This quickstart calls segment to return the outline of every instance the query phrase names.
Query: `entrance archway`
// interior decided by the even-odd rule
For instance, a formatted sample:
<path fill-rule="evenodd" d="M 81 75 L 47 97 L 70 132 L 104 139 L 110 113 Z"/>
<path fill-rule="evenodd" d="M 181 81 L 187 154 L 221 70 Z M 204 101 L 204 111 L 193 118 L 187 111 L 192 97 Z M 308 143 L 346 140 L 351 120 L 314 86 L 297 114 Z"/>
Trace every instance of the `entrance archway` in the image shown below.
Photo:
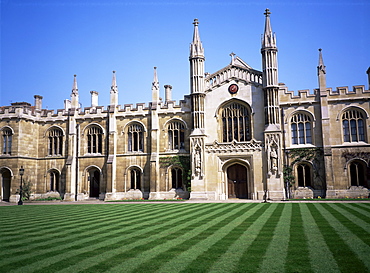
<path fill-rule="evenodd" d="M 89 173 L 89 179 L 90 181 L 89 186 L 90 188 L 89 193 L 89 197 L 94 197 L 98 198 L 99 197 L 100 189 L 100 172 L 96 170 L 91 170 Z"/>
<path fill-rule="evenodd" d="M 1 196 L 3 201 L 9 201 L 10 197 L 11 179 L 11 172 L 7 169 L 3 169 L 1 172 Z"/>
<path fill-rule="evenodd" d="M 248 193 L 247 172 L 247 168 L 240 164 L 236 164 L 229 166 L 227 170 L 228 190 L 228 198 L 234 198 L 247 199 L 248 197 Z"/>

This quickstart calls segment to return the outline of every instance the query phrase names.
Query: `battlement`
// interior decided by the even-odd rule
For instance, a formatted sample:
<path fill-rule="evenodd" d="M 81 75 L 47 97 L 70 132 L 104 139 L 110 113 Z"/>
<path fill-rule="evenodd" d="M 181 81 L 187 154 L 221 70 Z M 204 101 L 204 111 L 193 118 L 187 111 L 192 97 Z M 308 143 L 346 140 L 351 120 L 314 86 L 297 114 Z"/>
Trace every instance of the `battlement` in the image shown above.
<path fill-rule="evenodd" d="M 31 104 L 26 102 L 19 102 L 17 103 L 12 103 L 11 106 L 4 106 L 0 107 L 0 119 L 9 118 L 22 118 L 35 120 L 40 119 L 45 119 L 46 121 L 50 119 L 64 119 L 69 115 L 74 115 L 76 112 L 79 117 L 85 116 L 87 118 L 101 117 L 105 116 L 108 111 L 112 111 L 112 106 L 105 107 L 103 106 L 94 106 L 75 109 L 69 108 L 53 110 L 45 109 L 36 109 L 36 106 L 31 106 Z M 166 101 L 166 102 L 161 101 L 158 105 L 157 111 L 166 113 L 169 112 L 191 111 L 191 97 L 186 95 L 182 101 L 181 99 L 177 105 L 175 100 Z M 114 106 L 117 110 L 117 114 L 132 115 L 144 115 L 148 114 L 152 103 L 147 104 L 143 103 L 138 103 L 134 106 L 133 104 L 127 104 Z"/>
<path fill-rule="evenodd" d="M 299 90 L 296 92 L 292 91 L 288 91 L 288 87 L 283 83 L 279 83 L 280 103 L 305 103 L 305 102 L 309 103 L 318 102 L 319 100 L 318 94 L 320 89 L 315 89 L 311 91 L 307 89 L 303 90 Z M 365 85 L 357 85 L 353 86 L 351 90 L 347 86 L 341 87 L 336 87 L 336 89 L 330 88 L 326 88 L 326 95 L 328 96 L 328 100 L 335 100 L 339 99 L 343 100 L 364 99 L 364 97 L 370 97 L 370 91 L 365 89 Z"/>

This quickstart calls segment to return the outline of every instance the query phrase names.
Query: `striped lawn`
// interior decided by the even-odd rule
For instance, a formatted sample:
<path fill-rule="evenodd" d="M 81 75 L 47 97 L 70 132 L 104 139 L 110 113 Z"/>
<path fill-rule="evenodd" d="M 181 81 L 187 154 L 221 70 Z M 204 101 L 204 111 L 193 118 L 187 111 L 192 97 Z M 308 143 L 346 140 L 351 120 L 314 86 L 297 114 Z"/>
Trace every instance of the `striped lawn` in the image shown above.
<path fill-rule="evenodd" d="M 201 204 L 189 203 L 174 203 L 162 204 L 154 203 L 128 204 L 80 205 L 33 205 L 0 207 L 0 272 L 181 272 L 370 272 L 370 203 L 205 203 Z"/>

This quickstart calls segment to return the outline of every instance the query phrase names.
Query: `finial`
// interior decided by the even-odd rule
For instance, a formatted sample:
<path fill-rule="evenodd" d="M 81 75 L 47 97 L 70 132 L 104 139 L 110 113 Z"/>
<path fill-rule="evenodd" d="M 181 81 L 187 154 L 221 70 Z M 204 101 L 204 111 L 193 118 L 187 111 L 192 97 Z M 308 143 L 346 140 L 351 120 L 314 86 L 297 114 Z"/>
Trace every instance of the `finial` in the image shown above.
<path fill-rule="evenodd" d="M 234 62 L 234 56 L 237 55 L 233 52 L 232 51 L 229 55 L 231 56 L 231 63 L 233 66 Z"/>
<path fill-rule="evenodd" d="M 321 48 L 318 49 L 321 53 L 322 49 Z"/>
<path fill-rule="evenodd" d="M 77 75 L 75 73 L 74 75 L 75 79 Z"/>
<path fill-rule="evenodd" d="M 117 72 L 113 70 L 113 73 L 115 73 Z"/>
<path fill-rule="evenodd" d="M 200 25 L 199 24 L 199 23 L 198 19 L 194 19 L 193 25 L 194 24 L 196 26 Z"/>
<path fill-rule="evenodd" d="M 265 11 L 264 15 L 267 17 L 269 17 L 269 16 L 271 13 L 269 9 L 267 8 Z"/>

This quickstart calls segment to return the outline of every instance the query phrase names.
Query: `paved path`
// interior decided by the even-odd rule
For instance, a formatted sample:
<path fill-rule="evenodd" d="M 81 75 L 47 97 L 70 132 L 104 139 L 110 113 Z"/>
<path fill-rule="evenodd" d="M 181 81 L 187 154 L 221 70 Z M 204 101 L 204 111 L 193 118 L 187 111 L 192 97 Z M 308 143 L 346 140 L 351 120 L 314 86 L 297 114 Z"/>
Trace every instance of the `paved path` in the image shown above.
<path fill-rule="evenodd" d="M 149 201 L 126 202 L 128 201 L 118 202 L 106 202 L 98 200 L 78 201 L 27 201 L 22 204 L 25 205 L 67 205 L 74 204 L 72 205 L 95 204 L 135 204 L 142 203 L 146 204 L 161 203 L 263 203 L 262 200 L 238 199 L 231 199 L 227 200 L 197 200 L 175 201 L 155 201 L 151 202 Z M 337 203 L 370 203 L 370 199 L 368 200 L 361 200 L 357 201 L 353 200 L 346 201 L 338 200 L 339 201 L 332 200 L 328 201 L 322 200 L 323 201 L 315 200 L 299 200 L 295 201 L 273 200 L 269 200 L 268 203 L 328 203 L 326 202 Z M 16 203 L 12 203 L 0 201 L 0 206 L 12 206 L 19 205 Z"/>

